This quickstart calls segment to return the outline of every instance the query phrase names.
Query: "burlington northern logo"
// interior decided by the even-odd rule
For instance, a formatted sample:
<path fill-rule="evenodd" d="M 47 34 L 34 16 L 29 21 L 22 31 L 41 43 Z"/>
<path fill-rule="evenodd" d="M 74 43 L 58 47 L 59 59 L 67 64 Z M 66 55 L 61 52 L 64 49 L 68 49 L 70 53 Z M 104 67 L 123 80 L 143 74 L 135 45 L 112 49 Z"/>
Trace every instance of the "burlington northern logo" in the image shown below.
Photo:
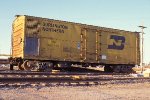
<path fill-rule="evenodd" d="M 108 49 L 110 49 L 123 50 L 124 49 L 125 39 L 125 37 L 123 36 L 114 35 L 110 35 L 110 39 L 114 41 L 109 45 L 108 44 Z"/>

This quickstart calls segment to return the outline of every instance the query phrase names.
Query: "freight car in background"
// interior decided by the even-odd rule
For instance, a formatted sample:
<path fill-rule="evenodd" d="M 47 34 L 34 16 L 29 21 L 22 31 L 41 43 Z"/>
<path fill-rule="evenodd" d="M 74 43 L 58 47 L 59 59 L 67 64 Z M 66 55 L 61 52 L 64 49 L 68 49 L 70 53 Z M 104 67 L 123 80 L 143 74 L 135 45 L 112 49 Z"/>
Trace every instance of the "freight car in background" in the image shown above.
<path fill-rule="evenodd" d="M 64 21 L 50 19 L 30 16 L 24 15 L 17 15 L 13 23 L 12 28 L 12 57 L 8 60 L 10 60 L 10 69 L 13 70 L 13 66 L 18 66 L 20 70 L 30 70 L 34 69 L 43 70 L 43 71 L 53 67 L 67 67 L 73 64 L 76 64 L 84 66 L 92 66 L 94 67 L 100 65 L 105 65 L 104 70 L 108 72 L 110 71 L 119 72 L 130 72 L 134 66 L 140 64 L 140 36 L 138 32 L 133 32 L 115 29 L 95 26 Z"/>

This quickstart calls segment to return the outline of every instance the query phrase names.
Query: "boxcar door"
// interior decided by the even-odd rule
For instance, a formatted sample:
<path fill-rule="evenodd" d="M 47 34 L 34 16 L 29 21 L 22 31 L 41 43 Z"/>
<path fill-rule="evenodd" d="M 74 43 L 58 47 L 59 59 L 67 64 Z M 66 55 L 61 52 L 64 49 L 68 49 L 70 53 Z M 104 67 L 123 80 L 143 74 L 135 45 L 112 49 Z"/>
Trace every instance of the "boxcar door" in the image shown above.
<path fill-rule="evenodd" d="M 96 63 L 98 59 L 98 44 L 97 46 L 98 43 L 98 39 L 97 41 L 98 37 L 97 38 L 98 32 L 97 34 L 96 30 L 86 29 L 82 29 L 81 36 L 81 59 L 85 62 L 92 63 Z"/>

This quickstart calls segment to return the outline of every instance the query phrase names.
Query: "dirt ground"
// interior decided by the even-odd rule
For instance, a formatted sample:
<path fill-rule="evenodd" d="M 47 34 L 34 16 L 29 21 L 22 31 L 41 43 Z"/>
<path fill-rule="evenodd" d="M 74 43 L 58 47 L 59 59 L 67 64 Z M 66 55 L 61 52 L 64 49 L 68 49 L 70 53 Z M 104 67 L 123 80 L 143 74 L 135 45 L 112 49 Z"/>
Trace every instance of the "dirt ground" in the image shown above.
<path fill-rule="evenodd" d="M 65 86 L 47 87 L 39 87 L 13 88 L 1 88 L 0 91 L 0 100 L 150 100 L 150 83 L 138 83 L 134 84 L 117 84 L 119 85 L 114 84 L 93 86 Z"/>

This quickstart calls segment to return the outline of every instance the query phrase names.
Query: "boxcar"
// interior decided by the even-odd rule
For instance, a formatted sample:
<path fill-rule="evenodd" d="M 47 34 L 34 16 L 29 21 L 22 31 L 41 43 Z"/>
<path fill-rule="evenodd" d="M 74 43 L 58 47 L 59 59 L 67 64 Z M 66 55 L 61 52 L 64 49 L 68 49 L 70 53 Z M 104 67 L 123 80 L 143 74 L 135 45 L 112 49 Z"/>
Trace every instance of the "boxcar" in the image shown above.
<path fill-rule="evenodd" d="M 105 66 L 105 71 L 125 72 L 129 72 L 134 66 L 140 64 L 140 36 L 138 32 L 133 32 L 116 29 L 101 27 L 90 25 L 83 24 L 64 21 L 57 20 L 38 17 L 23 15 L 17 15 L 13 23 L 12 28 L 12 56 L 10 59 L 10 69 L 13 70 L 13 66 L 18 66 L 20 70 L 29 70 L 33 68 L 43 69 L 56 66 L 69 66 L 72 64 L 78 64 L 84 66 L 96 66 L 101 65 Z"/>

